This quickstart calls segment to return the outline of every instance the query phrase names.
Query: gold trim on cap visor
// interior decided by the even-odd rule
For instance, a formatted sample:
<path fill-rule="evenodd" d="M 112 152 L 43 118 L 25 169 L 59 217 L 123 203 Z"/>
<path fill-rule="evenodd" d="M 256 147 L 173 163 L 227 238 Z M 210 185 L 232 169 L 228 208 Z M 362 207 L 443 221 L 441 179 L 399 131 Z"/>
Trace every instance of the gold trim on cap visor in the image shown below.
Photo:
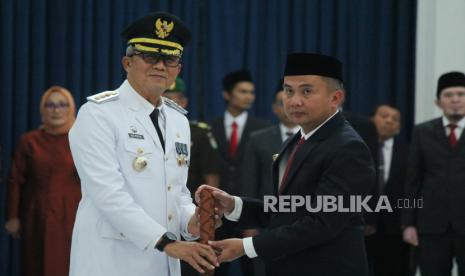
<path fill-rule="evenodd" d="M 134 47 L 136 50 L 146 52 L 160 53 L 161 54 L 179 57 L 183 54 L 182 53 L 180 50 L 176 49 L 173 50 L 156 48 L 146 46 L 139 44 L 135 44 Z"/>
<path fill-rule="evenodd" d="M 144 43 L 155 44 L 172 47 L 181 50 L 179 51 L 183 51 L 183 47 L 178 43 L 173 42 L 169 41 L 156 39 L 146 38 L 134 38 L 130 40 L 129 39 L 128 44 L 137 43 Z"/>

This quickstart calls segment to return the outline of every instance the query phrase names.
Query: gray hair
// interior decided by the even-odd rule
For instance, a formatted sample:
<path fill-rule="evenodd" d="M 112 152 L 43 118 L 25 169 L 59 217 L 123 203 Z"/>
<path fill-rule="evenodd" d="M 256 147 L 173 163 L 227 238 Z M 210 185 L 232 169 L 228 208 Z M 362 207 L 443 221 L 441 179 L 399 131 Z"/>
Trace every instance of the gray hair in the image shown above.
<path fill-rule="evenodd" d="M 334 78 L 328 77 L 321 77 L 322 79 L 327 85 L 331 90 L 340 90 L 345 91 L 344 88 L 342 81 L 339 80 Z"/>
<path fill-rule="evenodd" d="M 135 54 L 136 53 L 136 49 L 131 45 L 127 45 L 129 46 L 126 49 L 126 56 L 130 57 L 131 56 Z"/>

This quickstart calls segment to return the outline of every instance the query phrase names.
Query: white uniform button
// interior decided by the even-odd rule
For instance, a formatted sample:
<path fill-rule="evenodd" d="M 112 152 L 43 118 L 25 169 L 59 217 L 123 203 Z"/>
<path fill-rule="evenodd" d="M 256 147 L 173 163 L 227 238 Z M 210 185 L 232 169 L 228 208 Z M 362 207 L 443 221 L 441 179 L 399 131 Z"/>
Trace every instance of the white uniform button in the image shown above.
<path fill-rule="evenodd" d="M 167 188 L 168 192 L 169 191 L 171 190 L 171 186 L 170 184 Z"/>
<path fill-rule="evenodd" d="M 167 157 L 165 157 L 165 161 L 168 161 L 169 158 Z"/>
<path fill-rule="evenodd" d="M 171 221 L 172 219 L 172 215 L 170 213 L 168 216 L 168 220 Z"/>
<path fill-rule="evenodd" d="M 120 233 L 120 236 L 123 238 L 125 238 L 125 235 L 122 233 Z"/>

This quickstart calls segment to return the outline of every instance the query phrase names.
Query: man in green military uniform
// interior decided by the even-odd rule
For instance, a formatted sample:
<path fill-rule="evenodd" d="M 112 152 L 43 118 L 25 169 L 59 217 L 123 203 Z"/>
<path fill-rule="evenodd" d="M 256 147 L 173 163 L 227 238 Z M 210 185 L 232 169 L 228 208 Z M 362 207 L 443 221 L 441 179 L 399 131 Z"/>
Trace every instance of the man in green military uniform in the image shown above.
<path fill-rule="evenodd" d="M 195 121 L 189 121 L 191 133 L 191 154 L 190 165 L 188 173 L 187 187 L 191 192 L 193 199 L 196 190 L 201 184 L 205 184 L 216 187 L 219 187 L 220 165 L 221 160 L 217 148 L 217 144 L 214 138 L 209 125 L 203 122 Z M 172 100 L 185 109 L 188 104 L 188 99 L 185 94 L 185 86 L 184 82 L 181 78 L 177 77 L 175 82 L 169 89 L 164 92 L 163 96 Z M 188 264 L 182 261 L 181 262 L 181 267 L 182 275 L 187 276 L 196 276 L 200 274 Z"/>
<path fill-rule="evenodd" d="M 212 185 L 210 186 L 218 187 L 219 183 L 220 163 L 220 157 L 217 148 L 217 144 L 211 132 L 211 129 L 209 125 L 203 122 L 195 121 L 189 121 L 191 132 L 191 156 L 187 185 L 193 196 L 198 187 L 202 184 Z M 188 104 L 188 99 L 185 94 L 185 86 L 184 82 L 181 78 L 177 77 L 175 82 L 169 89 L 164 92 L 163 96 L 174 101 L 182 107 L 186 108 Z"/>

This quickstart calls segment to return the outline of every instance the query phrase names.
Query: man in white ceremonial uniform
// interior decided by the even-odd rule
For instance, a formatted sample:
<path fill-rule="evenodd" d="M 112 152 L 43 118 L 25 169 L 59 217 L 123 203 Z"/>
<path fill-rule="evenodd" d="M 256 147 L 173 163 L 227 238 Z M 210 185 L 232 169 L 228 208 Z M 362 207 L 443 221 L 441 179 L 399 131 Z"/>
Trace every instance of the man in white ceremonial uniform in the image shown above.
<path fill-rule="evenodd" d="M 104 92 L 88 97 L 89 102 L 82 106 L 75 123 L 69 135 L 71 151 L 82 183 L 82 198 L 77 213 L 72 240 L 70 276 L 136 275 L 141 276 L 181 276 L 179 259 L 185 260 L 200 272 L 217 265 L 216 255 L 210 246 L 188 241 L 199 237 L 198 217 L 186 184 L 190 155 L 190 134 L 189 123 L 185 116 L 186 111 L 161 95 L 174 81 L 181 69 L 181 57 L 183 48 L 190 38 L 189 30 L 179 18 L 167 13 L 152 13 L 134 22 L 122 34 L 128 41 L 128 47 L 122 61 L 128 79 L 116 90 Z M 184 237 L 187 241 L 180 241 L 180 234 Z"/>

